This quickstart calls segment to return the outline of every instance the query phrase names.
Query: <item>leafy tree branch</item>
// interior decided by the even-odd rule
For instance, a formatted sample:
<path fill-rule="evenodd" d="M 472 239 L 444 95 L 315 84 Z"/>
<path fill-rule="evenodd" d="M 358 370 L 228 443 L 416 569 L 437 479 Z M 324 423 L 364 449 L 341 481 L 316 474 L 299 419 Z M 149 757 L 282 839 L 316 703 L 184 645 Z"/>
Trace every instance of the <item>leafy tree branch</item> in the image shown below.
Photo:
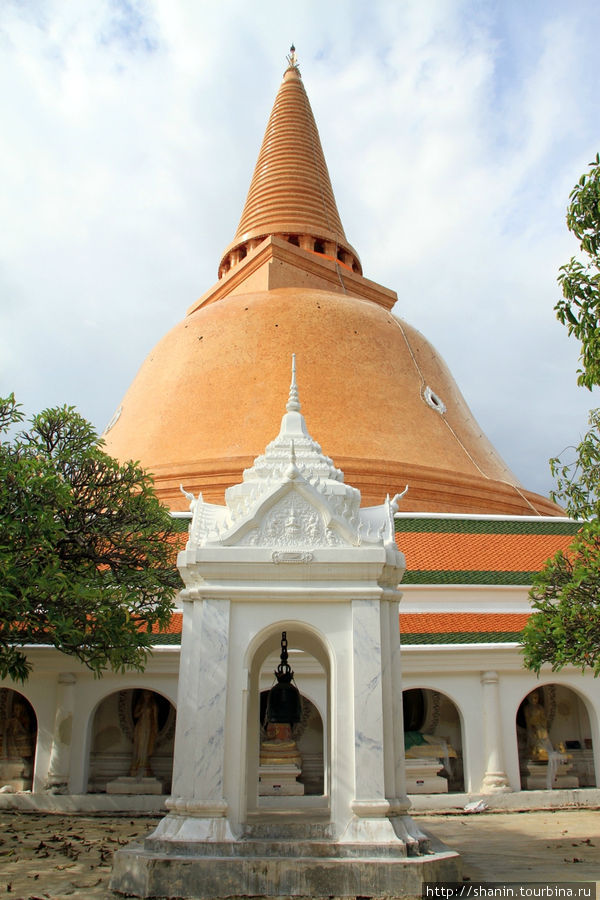
<path fill-rule="evenodd" d="M 590 411 L 589 429 L 567 460 L 558 457 L 550 460 L 551 470 L 558 483 L 552 499 L 564 503 L 569 515 L 583 524 L 567 553 L 558 552 L 535 578 L 530 594 L 534 611 L 523 633 L 524 665 L 538 673 L 546 662 L 556 671 L 566 665 L 591 668 L 595 675 L 600 674 L 600 409 Z M 578 383 L 591 390 L 600 384 L 600 156 L 596 155 L 587 172 L 583 174 L 571 193 L 566 224 L 579 240 L 583 260 L 574 257 L 560 269 L 559 280 L 564 295 L 555 308 L 558 318 L 581 343 Z"/>
<path fill-rule="evenodd" d="M 77 658 L 99 676 L 105 669 L 143 668 L 152 643 L 152 630 L 167 627 L 171 616 L 173 599 L 178 586 L 173 520 L 154 494 L 151 477 L 134 462 L 120 464 L 104 452 L 92 426 L 70 406 L 47 410 L 34 417 L 27 428 L 11 439 L 10 432 L 23 421 L 23 415 L 13 395 L 0 400 L 0 676 L 25 681 L 32 667 L 23 649 L 28 644 L 45 643 Z"/>

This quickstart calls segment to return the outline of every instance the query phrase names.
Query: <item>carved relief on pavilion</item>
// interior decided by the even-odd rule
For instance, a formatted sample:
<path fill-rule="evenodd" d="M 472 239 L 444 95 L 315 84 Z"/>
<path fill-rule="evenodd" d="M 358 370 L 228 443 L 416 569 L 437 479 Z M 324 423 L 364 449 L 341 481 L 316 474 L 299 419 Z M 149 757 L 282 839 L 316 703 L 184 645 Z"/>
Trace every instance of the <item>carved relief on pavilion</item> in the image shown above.
<path fill-rule="evenodd" d="M 297 492 L 292 492 L 276 503 L 266 514 L 260 523 L 239 541 L 239 545 L 285 549 L 302 548 L 306 549 L 343 546 L 347 545 L 336 530 L 326 524 L 322 513 Z"/>

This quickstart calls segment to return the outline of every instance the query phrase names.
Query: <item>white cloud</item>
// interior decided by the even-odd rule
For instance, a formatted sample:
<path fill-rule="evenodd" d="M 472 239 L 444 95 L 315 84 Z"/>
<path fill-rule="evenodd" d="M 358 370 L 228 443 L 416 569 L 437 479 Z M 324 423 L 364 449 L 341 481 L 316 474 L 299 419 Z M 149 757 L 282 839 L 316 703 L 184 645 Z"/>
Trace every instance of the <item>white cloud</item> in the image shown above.
<path fill-rule="evenodd" d="M 457 2 L 305 2 L 301 4 L 144 0 L 99 0 L 91 5 L 51 1 L 2 5 L 0 12 L 0 78 L 9 87 L 0 99 L 3 239 L 0 245 L 0 375 L 3 392 L 14 389 L 31 412 L 45 405 L 73 401 L 102 428 L 152 345 L 214 281 L 220 254 L 233 236 L 290 42 L 294 40 L 321 135 L 347 237 L 360 253 L 366 275 L 398 291 L 398 313 L 416 325 L 441 351 L 486 432 L 528 487 L 548 490 L 547 458 L 577 437 L 592 398 L 575 388 L 576 349 L 553 319 L 557 268 L 575 249 L 562 221 L 569 190 L 598 148 L 596 49 L 600 12 L 594 4 Z"/>

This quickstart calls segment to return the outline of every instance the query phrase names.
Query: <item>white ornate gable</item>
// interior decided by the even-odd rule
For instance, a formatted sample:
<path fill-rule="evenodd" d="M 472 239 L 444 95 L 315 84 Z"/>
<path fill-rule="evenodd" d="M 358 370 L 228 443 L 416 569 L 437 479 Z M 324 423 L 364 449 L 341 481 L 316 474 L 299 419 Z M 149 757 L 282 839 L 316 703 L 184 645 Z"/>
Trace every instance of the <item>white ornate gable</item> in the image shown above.
<path fill-rule="evenodd" d="M 260 513 L 237 543 L 242 546 L 252 546 L 295 550 L 358 545 L 357 531 L 348 527 L 348 523 L 334 516 L 327 502 L 317 502 L 320 498 L 311 497 L 305 483 L 304 491 L 301 483 L 285 492 L 266 508 L 262 508 Z"/>

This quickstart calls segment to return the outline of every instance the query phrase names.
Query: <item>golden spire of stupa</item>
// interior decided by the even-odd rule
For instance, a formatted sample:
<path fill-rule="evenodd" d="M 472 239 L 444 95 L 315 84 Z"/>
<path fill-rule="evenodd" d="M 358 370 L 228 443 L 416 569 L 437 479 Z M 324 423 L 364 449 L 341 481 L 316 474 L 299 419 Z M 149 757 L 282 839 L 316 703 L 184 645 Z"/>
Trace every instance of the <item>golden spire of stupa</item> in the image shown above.
<path fill-rule="evenodd" d="M 347 241 L 337 207 L 315 120 L 301 77 L 294 45 L 287 57 L 288 64 L 269 119 L 242 215 L 233 241 L 223 255 L 222 266 L 233 251 L 253 249 L 259 241 L 270 235 L 279 235 L 301 247 L 338 258 L 355 271 L 361 272 L 360 262 L 356 253 Z"/>

